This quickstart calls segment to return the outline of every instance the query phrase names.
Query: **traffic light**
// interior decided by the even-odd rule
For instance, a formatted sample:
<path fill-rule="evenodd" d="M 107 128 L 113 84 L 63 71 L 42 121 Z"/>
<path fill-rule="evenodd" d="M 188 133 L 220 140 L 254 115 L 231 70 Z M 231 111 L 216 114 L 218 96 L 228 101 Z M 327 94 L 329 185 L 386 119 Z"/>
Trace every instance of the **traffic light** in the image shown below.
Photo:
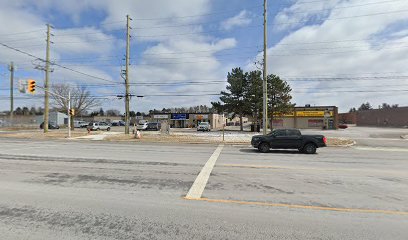
<path fill-rule="evenodd" d="M 28 82 L 28 92 L 32 94 L 36 93 L 35 92 L 36 83 L 35 80 L 29 79 Z"/>
<path fill-rule="evenodd" d="M 69 114 L 70 116 L 74 116 L 75 114 L 75 110 L 76 109 L 73 108 L 69 109 Z"/>

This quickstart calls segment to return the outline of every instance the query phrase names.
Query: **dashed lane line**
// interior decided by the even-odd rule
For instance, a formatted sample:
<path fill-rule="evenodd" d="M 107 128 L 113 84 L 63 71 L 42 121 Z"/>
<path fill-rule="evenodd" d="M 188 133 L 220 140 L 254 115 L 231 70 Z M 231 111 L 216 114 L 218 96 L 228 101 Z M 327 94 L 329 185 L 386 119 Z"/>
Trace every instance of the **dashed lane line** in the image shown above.
<path fill-rule="evenodd" d="M 210 175 L 219 156 L 224 146 L 223 144 L 220 144 L 211 156 L 202 169 L 198 175 L 189 191 L 186 196 L 186 198 L 193 198 L 191 199 L 201 198 L 203 192 L 205 188 L 208 181 Z"/>
<path fill-rule="evenodd" d="M 408 212 L 400 211 L 386 210 L 370 209 L 348 208 L 323 207 L 321 206 L 302 205 L 286 204 L 277 203 L 259 202 L 232 200 L 217 199 L 199 198 L 190 198 L 186 197 L 183 199 L 189 200 L 202 201 L 214 203 L 229 203 L 243 205 L 254 205 L 261 206 L 276 207 L 280 207 L 300 209 L 308 209 L 312 210 L 331 211 L 343 212 L 360 213 L 383 214 L 392 215 L 404 215 L 408 216 Z"/>

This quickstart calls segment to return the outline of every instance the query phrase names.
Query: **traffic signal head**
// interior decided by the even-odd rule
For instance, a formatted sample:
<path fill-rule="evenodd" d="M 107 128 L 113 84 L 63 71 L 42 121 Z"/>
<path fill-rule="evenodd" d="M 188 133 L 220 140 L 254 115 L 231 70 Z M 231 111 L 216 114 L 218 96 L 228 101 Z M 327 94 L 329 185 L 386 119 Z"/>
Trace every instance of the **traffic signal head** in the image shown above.
<path fill-rule="evenodd" d="M 35 92 L 36 83 L 35 80 L 29 79 L 28 82 L 28 92 L 32 94 L 36 93 Z"/>
<path fill-rule="evenodd" d="M 76 109 L 73 108 L 69 109 L 69 114 L 70 116 L 74 116 L 75 114 L 75 110 Z"/>

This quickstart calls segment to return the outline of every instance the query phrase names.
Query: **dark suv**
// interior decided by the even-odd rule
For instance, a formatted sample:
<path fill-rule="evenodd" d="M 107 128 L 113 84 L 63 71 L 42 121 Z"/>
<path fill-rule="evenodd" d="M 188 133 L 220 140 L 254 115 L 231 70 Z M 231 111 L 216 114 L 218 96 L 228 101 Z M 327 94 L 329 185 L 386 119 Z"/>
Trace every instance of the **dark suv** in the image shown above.
<path fill-rule="evenodd" d="M 161 123 L 147 123 L 147 128 L 144 130 L 153 130 L 157 131 L 161 129 Z"/>

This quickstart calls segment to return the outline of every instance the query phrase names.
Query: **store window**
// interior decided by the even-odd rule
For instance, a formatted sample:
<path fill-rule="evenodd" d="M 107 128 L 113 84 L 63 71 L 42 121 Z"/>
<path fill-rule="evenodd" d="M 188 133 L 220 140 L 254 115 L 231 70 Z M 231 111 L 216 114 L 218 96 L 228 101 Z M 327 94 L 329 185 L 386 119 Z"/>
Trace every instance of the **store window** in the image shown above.
<path fill-rule="evenodd" d="M 322 119 L 309 119 L 308 122 L 308 127 L 314 127 L 312 128 L 323 127 L 324 125 L 324 123 Z"/>

